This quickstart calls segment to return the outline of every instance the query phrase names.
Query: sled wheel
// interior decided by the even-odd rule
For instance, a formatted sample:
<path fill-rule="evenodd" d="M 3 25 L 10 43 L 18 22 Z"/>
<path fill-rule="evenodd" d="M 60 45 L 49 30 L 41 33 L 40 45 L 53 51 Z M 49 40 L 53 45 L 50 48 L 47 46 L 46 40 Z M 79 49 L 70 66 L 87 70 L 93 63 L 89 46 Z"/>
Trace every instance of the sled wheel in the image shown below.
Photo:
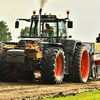
<path fill-rule="evenodd" d="M 17 81 L 17 80 L 19 77 L 20 70 L 19 69 L 16 65 L 11 65 L 6 62 L 6 58 L 4 57 L 3 56 L 1 60 L 2 62 L 2 81 L 9 82 L 13 82 Z"/>
<path fill-rule="evenodd" d="M 77 48 L 75 52 L 74 59 L 74 67 L 75 73 L 74 71 L 75 75 L 75 80 L 79 82 L 87 82 L 89 74 L 89 56 L 88 51 L 86 47 L 87 46 L 81 46 Z"/>
<path fill-rule="evenodd" d="M 94 80 L 96 77 L 96 66 L 93 62 L 92 66 L 91 75 Z"/>
<path fill-rule="evenodd" d="M 51 49 L 47 49 L 44 51 L 41 65 L 41 80 L 45 83 L 55 83 L 59 84 L 63 81 L 65 69 L 65 60 L 64 51 L 60 48 L 49 48 Z"/>

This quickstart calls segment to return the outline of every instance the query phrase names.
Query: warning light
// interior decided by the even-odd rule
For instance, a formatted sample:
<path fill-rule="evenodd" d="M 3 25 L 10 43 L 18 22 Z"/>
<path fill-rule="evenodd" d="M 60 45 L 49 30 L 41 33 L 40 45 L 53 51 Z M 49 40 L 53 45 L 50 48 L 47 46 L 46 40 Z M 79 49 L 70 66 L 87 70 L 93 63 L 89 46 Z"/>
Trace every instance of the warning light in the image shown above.
<path fill-rule="evenodd" d="M 68 10 L 65 12 L 68 14 L 71 12 Z"/>
<path fill-rule="evenodd" d="M 37 11 L 33 10 L 33 14 L 36 14 L 36 12 Z"/>

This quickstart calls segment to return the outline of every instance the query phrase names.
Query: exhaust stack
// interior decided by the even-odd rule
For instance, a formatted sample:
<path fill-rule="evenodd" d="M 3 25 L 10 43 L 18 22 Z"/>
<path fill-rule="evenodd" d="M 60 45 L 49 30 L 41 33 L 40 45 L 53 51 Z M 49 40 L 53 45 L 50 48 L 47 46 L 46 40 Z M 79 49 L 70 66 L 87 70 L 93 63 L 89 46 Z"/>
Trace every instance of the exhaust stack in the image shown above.
<path fill-rule="evenodd" d="M 42 9 L 40 7 L 39 14 L 39 32 L 38 30 L 39 34 L 38 32 L 39 36 L 41 36 L 41 17 Z"/>

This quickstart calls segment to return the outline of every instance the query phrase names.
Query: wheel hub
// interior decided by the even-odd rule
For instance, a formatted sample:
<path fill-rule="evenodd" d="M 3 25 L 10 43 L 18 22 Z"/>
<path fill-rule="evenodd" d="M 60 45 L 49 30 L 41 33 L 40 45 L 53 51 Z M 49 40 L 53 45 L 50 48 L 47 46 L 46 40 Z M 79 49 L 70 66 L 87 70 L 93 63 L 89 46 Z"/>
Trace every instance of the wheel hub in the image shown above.
<path fill-rule="evenodd" d="M 81 62 L 81 75 L 83 79 L 87 78 L 88 76 L 89 67 L 89 63 L 88 52 L 85 50 L 82 55 Z"/>
<path fill-rule="evenodd" d="M 57 67 L 55 71 L 56 75 L 56 76 L 60 76 L 62 69 L 62 60 L 60 56 L 58 56 L 56 60 L 56 63 Z"/>

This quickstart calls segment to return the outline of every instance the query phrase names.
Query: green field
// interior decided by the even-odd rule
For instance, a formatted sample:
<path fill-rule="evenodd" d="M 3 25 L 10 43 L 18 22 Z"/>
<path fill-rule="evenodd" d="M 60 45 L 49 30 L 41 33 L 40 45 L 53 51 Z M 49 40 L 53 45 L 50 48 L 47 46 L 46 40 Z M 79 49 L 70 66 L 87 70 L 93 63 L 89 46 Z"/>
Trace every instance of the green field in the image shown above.
<path fill-rule="evenodd" d="M 43 100 L 100 100 L 100 90 L 94 90 L 96 91 L 87 92 L 83 92 L 85 93 L 78 94 L 74 96 L 70 95 L 72 96 L 60 97 L 54 98 L 50 98 L 40 99 Z"/>

